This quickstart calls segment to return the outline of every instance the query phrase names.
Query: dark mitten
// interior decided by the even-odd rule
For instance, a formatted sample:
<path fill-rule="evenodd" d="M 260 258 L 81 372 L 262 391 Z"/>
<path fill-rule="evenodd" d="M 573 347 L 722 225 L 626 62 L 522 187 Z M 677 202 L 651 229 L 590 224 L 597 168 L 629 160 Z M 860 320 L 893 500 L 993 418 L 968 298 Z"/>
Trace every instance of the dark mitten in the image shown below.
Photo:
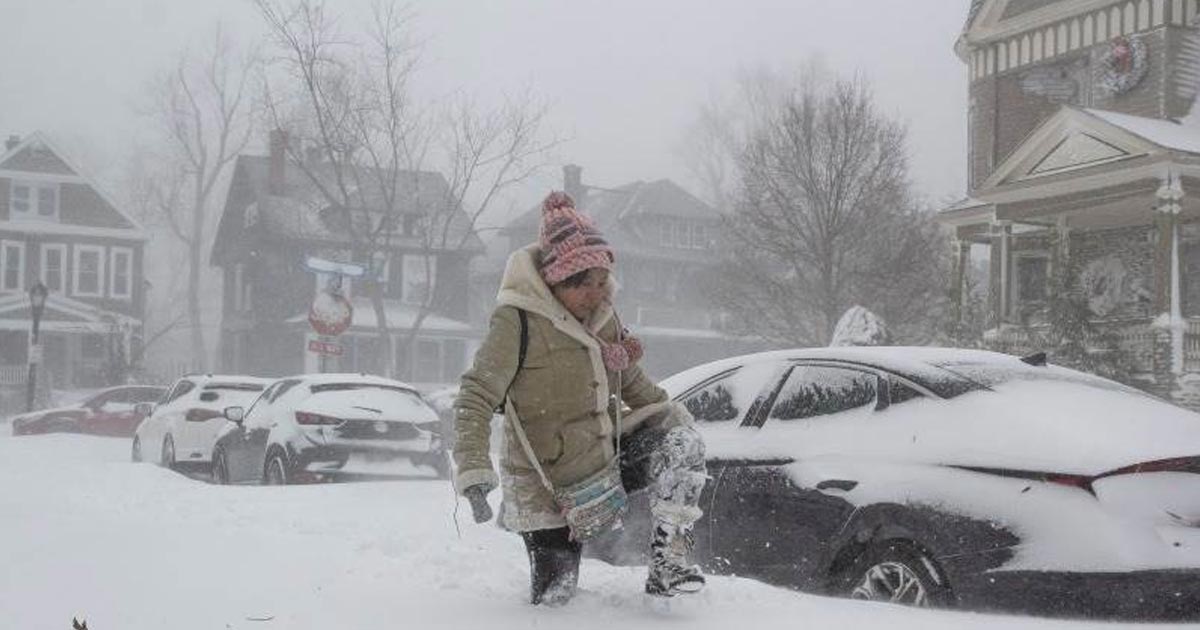
<path fill-rule="evenodd" d="M 487 493 L 491 490 L 485 484 L 478 484 L 466 488 L 463 493 L 470 503 L 474 519 L 476 523 L 484 523 L 490 521 L 493 517 L 493 512 L 486 499 Z"/>

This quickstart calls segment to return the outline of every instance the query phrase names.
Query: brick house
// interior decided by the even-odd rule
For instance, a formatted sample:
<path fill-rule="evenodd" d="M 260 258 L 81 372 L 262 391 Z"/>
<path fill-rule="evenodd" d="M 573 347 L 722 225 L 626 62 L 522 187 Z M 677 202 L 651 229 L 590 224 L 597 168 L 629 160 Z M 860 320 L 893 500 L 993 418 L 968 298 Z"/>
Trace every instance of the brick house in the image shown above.
<path fill-rule="evenodd" d="M 218 360 L 221 371 L 269 376 L 321 371 L 383 372 L 375 314 L 369 299 L 356 290 L 354 279 L 346 278 L 343 290 L 354 306 L 351 328 L 335 340 L 344 354 L 327 357 L 323 365 L 306 347 L 313 334 L 306 317 L 322 280 L 303 266 L 309 255 L 332 261 L 359 263 L 385 280 L 384 305 L 394 351 L 396 377 L 420 385 L 456 383 L 479 335 L 468 321 L 468 272 L 470 260 L 484 250 L 467 217 L 461 210 L 452 222 L 447 246 L 423 255 L 422 208 L 446 196 L 448 184 L 442 175 L 432 172 L 403 173 L 396 198 L 408 200 L 386 239 L 388 245 L 376 251 L 372 261 L 356 259 L 342 212 L 327 206 L 309 179 L 287 156 L 285 134 L 273 132 L 268 156 L 239 155 L 212 249 L 211 264 L 222 269 L 224 289 Z M 426 315 L 412 349 L 403 344 L 428 290 L 434 291 L 432 311 Z M 431 289 L 425 281 L 427 263 L 434 281 Z M 311 168 L 320 178 L 323 168 L 316 165 Z"/>
<path fill-rule="evenodd" d="M 595 219 L 604 236 L 618 254 L 615 276 L 621 288 L 617 295 L 617 309 L 626 325 L 645 341 L 647 352 L 643 365 L 652 376 L 660 378 L 704 362 L 762 349 L 762 344 L 725 333 L 723 325 L 724 313 L 705 297 L 702 285 L 715 266 L 714 251 L 720 240 L 722 217 L 716 210 L 670 180 L 638 181 L 614 188 L 599 188 L 582 184 L 582 168 L 570 164 L 564 168 L 564 188 L 582 211 Z M 538 206 L 517 217 L 500 231 L 508 250 L 536 241 L 542 212 Z M 494 274 L 488 285 L 498 286 L 499 276 Z M 503 269 L 503 260 L 492 266 Z"/>
<path fill-rule="evenodd" d="M 1156 393 L 1194 407 L 1200 402 L 1200 211 L 1200 57 L 1199 3 L 1195 0 L 974 0 L 956 50 L 969 73 L 969 197 L 942 211 L 939 219 L 954 230 L 958 246 L 957 295 L 965 300 L 964 273 L 972 259 L 984 257 L 990 262 L 987 293 L 988 335 L 993 344 L 1016 353 L 1030 350 L 1028 331 L 1045 325 L 1050 292 L 1063 290 L 1085 302 L 1093 325 L 1117 336 L 1133 363 L 1134 376 Z"/>
<path fill-rule="evenodd" d="M 147 286 L 143 281 L 143 250 L 147 237 L 142 227 L 119 208 L 49 137 L 38 131 L 23 139 L 10 135 L 0 156 L 0 384 L 15 386 L 26 380 L 31 324 L 29 289 L 39 281 L 50 289 L 38 335 L 43 354 L 41 382 L 57 388 L 98 387 L 120 380 L 132 359 L 139 354 Z"/>

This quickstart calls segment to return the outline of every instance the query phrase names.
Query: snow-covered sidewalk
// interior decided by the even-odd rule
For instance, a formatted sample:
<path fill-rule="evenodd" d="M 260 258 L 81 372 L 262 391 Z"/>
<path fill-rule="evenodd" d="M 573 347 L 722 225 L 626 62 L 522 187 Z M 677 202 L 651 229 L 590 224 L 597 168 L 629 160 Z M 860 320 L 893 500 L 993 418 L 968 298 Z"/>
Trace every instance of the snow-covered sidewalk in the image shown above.
<path fill-rule="evenodd" d="M 569 627 L 574 630 L 685 627 L 689 630 L 763 628 L 1082 628 L 1098 624 L 909 609 L 798 594 L 735 578 L 713 578 L 704 595 L 663 605 L 649 602 L 640 593 L 644 570 L 584 560 L 579 598 L 560 610 L 527 606 L 527 568 L 519 538 L 494 528 L 473 525 L 465 504 L 459 514 L 463 538 L 455 536 L 452 491 L 446 482 L 394 482 L 285 487 L 216 487 L 149 465 L 128 463 L 129 440 L 67 435 L 0 438 L 0 555 L 5 570 L 0 585 L 0 629 L 69 628 L 71 617 L 86 618 L 90 630 L 278 629 L 489 628 Z"/>

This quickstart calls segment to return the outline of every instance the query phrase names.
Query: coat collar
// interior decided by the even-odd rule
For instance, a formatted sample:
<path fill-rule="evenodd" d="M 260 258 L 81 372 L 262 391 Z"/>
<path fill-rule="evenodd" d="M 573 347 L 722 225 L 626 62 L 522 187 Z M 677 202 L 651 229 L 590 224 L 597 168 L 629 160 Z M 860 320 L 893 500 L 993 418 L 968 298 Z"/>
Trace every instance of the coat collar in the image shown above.
<path fill-rule="evenodd" d="M 499 304 L 512 306 L 539 314 L 554 322 L 555 326 L 576 337 L 586 338 L 590 345 L 595 343 L 590 333 L 596 333 L 605 326 L 613 316 L 612 304 L 605 304 L 584 322 L 579 322 L 554 296 L 538 271 L 537 261 L 540 257 L 540 250 L 537 244 L 531 244 L 512 253 L 508 259 L 497 298 Z M 608 283 L 610 295 L 615 292 L 615 282 L 610 275 Z"/>

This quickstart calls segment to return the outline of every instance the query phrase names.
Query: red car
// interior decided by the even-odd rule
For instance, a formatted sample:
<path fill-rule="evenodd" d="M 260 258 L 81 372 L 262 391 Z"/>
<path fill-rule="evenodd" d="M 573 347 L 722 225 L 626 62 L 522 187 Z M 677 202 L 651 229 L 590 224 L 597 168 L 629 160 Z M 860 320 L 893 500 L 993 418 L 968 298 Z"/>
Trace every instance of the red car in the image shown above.
<path fill-rule="evenodd" d="M 155 402 L 162 397 L 165 388 L 146 386 L 120 386 L 103 390 L 75 404 L 57 408 L 36 411 L 13 417 L 11 422 L 13 435 L 24 435 L 62 432 L 124 437 L 131 437 L 144 416 L 136 411 L 135 406 L 143 402 Z"/>

